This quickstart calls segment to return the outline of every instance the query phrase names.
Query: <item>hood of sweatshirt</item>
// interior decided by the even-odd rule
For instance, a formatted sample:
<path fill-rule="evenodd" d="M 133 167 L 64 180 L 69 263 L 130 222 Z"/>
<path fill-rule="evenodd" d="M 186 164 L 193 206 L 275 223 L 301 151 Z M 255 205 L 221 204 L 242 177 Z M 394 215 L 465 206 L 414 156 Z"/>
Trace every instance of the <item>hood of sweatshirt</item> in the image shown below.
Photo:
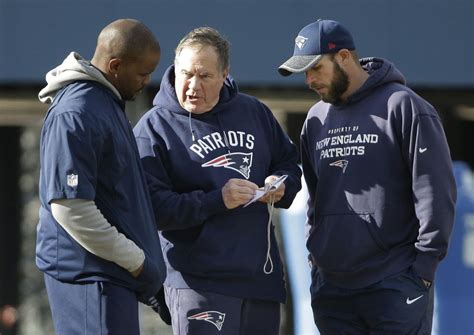
<path fill-rule="evenodd" d="M 47 73 L 46 76 L 47 85 L 39 92 L 38 97 L 41 102 L 50 104 L 52 103 L 56 95 L 62 88 L 75 81 L 84 80 L 96 81 L 102 84 L 108 88 L 121 100 L 121 95 L 117 90 L 104 76 L 101 71 L 95 67 L 76 52 L 71 52 L 64 60 L 61 64 Z"/>
<path fill-rule="evenodd" d="M 364 58 L 360 59 L 360 62 L 365 71 L 370 75 L 361 87 L 350 96 L 348 98 L 345 104 L 349 104 L 357 102 L 371 94 L 372 91 L 379 87 L 389 83 L 398 83 L 406 86 L 406 81 L 403 75 L 392 63 L 387 60 L 382 58 L 371 57 L 369 58 Z"/>
<path fill-rule="evenodd" d="M 182 108 L 179 103 L 174 84 L 175 80 L 174 65 L 171 65 L 166 71 L 162 79 L 159 92 L 156 95 L 153 101 L 153 105 L 162 108 L 166 109 L 172 112 L 187 115 L 189 112 Z M 200 115 L 194 115 L 197 117 L 202 117 L 209 116 L 224 110 L 229 103 L 236 97 L 239 91 L 237 85 L 231 76 L 228 75 L 220 92 L 219 101 L 210 111 Z"/>

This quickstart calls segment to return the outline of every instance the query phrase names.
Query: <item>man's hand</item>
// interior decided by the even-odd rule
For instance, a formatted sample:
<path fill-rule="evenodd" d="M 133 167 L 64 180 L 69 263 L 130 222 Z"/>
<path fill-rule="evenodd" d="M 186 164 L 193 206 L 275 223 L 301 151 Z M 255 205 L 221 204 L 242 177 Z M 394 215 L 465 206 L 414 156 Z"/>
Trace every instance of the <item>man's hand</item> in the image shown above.
<path fill-rule="evenodd" d="M 275 203 L 279 201 L 284 196 L 285 190 L 285 183 L 283 182 L 276 190 L 272 190 L 264 196 L 259 199 L 258 200 L 258 201 L 266 203 L 270 200 L 272 196 L 274 197 L 274 201 Z M 272 176 L 268 176 L 265 180 L 265 186 L 269 185 L 270 184 L 274 181 L 279 178 L 279 176 L 271 175 Z"/>
<path fill-rule="evenodd" d="M 229 209 L 232 209 L 244 204 L 251 200 L 254 195 L 256 190 L 259 189 L 257 185 L 249 181 L 242 179 L 230 179 L 224 186 L 222 189 L 222 194 L 225 206 Z"/>
<path fill-rule="evenodd" d="M 142 271 L 144 266 L 144 262 L 143 262 L 138 269 L 134 270 L 135 271 L 130 272 L 133 277 L 136 278 L 139 276 Z"/>

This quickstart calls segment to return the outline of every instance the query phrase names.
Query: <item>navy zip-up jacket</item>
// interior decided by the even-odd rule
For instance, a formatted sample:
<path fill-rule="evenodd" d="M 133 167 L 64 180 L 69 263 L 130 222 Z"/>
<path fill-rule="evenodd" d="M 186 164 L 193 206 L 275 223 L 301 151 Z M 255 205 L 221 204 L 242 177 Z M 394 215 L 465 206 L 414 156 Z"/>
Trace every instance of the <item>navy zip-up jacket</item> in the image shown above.
<path fill-rule="evenodd" d="M 164 75 L 160 89 L 153 102 L 154 107 L 143 116 L 134 130 L 143 164 L 146 172 L 155 213 L 157 226 L 161 233 L 163 250 L 168 268 L 166 285 L 178 288 L 190 287 L 236 297 L 265 299 L 284 302 L 285 292 L 282 267 L 272 226 L 271 235 L 271 255 L 274 268 L 270 275 L 263 272 L 267 250 L 267 226 L 269 215 L 266 204 L 260 202 L 230 210 L 224 206 L 221 189 L 230 178 L 242 178 L 263 186 L 266 176 L 287 174 L 285 196 L 274 206 L 288 208 L 300 188 L 301 171 L 297 164 L 298 157 L 296 148 L 283 131 L 269 109 L 255 98 L 238 92 L 236 84 L 228 77 L 220 93 L 220 100 L 212 110 L 203 114 L 190 114 L 179 105 L 174 88 L 174 69 L 172 65 Z"/>
<path fill-rule="evenodd" d="M 349 288 L 358 288 L 370 285 L 388 276 L 410 268 L 421 278 L 433 281 L 438 264 L 446 254 L 453 223 L 456 192 L 449 149 L 440 119 L 433 107 L 407 87 L 401 73 L 390 63 L 384 59 L 371 58 L 360 61 L 370 75 L 365 84 L 342 104 L 337 106 L 321 101 L 310 109 L 302 131 L 301 144 L 303 169 L 309 192 L 308 213 L 308 235 L 307 246 L 320 273 L 327 280 L 338 286 Z"/>
<path fill-rule="evenodd" d="M 41 165 L 39 186 L 41 207 L 37 234 L 36 263 L 40 270 L 60 281 L 73 283 L 101 281 L 105 281 L 126 287 L 136 292 L 139 299 L 145 302 L 159 290 L 165 278 L 165 266 L 160 248 L 160 241 L 155 229 L 153 213 L 144 173 L 131 127 L 124 110 L 125 105 L 109 88 L 91 79 L 78 81 L 66 85 L 56 96 L 45 119 L 41 134 Z M 145 252 L 145 264 L 141 273 L 136 279 L 125 269 L 114 263 L 101 258 L 89 252 L 74 240 L 55 220 L 52 214 L 50 202 L 55 199 L 81 199 L 92 200 L 110 224 L 140 247 Z"/>

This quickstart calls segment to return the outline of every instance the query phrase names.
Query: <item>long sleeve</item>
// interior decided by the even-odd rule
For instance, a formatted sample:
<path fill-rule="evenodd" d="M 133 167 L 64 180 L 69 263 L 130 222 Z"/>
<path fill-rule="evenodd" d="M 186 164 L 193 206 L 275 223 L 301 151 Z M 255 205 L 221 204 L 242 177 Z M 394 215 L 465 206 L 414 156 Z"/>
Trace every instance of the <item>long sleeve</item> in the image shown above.
<path fill-rule="evenodd" d="M 441 122 L 433 108 L 428 104 L 418 100 L 402 101 L 402 108 L 412 110 L 412 113 L 405 113 L 413 116 L 404 123 L 404 144 L 402 150 L 411 170 L 412 178 L 412 188 L 416 215 L 419 221 L 419 234 L 415 246 L 418 252 L 414 266 L 415 271 L 424 279 L 433 280 L 438 264 L 446 255 L 453 225 L 456 199 L 456 188 L 452 168 L 452 163 L 448 146 Z"/>
<path fill-rule="evenodd" d="M 316 192 L 318 180 L 315 170 L 312 164 L 312 159 L 309 153 L 309 149 L 307 129 L 307 121 L 303 126 L 301 137 L 300 145 L 301 155 L 301 160 L 304 178 L 307 186 L 309 196 L 307 206 L 307 225 L 313 225 L 314 221 L 315 201 Z"/>
<path fill-rule="evenodd" d="M 179 192 L 175 191 L 169 172 L 172 168 L 167 164 L 166 149 L 158 137 L 149 138 L 137 137 L 137 141 L 143 165 L 146 175 L 149 190 L 154 209 L 157 228 L 162 231 L 171 230 L 184 229 L 200 225 L 209 217 L 214 214 L 228 210 L 226 209 L 222 196 L 221 189 L 214 190 L 210 192 L 205 192 L 200 190 L 196 190 L 188 192 Z M 191 170 L 190 175 L 194 173 Z"/>
<path fill-rule="evenodd" d="M 296 195 L 301 188 L 301 178 L 302 172 L 298 165 L 298 152 L 294 144 L 284 132 L 276 120 L 272 116 L 273 122 L 273 136 L 272 157 L 271 174 L 276 175 L 288 175 L 288 177 L 285 181 L 285 193 L 281 200 L 276 203 L 275 206 L 281 208 L 289 208 Z"/>
<path fill-rule="evenodd" d="M 228 210 L 226 209 L 222 196 L 221 189 L 206 193 L 202 191 L 195 191 L 184 193 L 180 193 L 173 191 L 171 185 L 163 182 L 156 177 L 158 170 L 154 169 L 153 173 L 147 172 L 147 178 L 149 185 L 149 189 L 154 207 L 156 221 L 158 229 L 163 231 L 188 228 L 202 224 L 207 218 L 214 214 Z"/>
<path fill-rule="evenodd" d="M 145 257 L 144 252 L 131 240 L 121 233 L 105 219 L 96 206 L 93 201 L 81 199 L 63 199 L 61 200 L 53 200 L 51 204 L 52 213 L 57 222 L 86 250 L 99 257 L 115 263 L 130 272 L 137 270 L 143 264 Z"/>

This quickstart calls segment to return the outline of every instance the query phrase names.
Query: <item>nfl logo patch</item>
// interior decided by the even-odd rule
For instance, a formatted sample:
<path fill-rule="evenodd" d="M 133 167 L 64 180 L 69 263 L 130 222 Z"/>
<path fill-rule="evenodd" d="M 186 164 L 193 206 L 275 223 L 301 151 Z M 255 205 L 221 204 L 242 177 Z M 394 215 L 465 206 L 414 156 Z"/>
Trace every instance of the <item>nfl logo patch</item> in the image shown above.
<path fill-rule="evenodd" d="M 78 175 L 73 173 L 67 175 L 67 185 L 71 187 L 76 187 L 78 184 Z"/>

